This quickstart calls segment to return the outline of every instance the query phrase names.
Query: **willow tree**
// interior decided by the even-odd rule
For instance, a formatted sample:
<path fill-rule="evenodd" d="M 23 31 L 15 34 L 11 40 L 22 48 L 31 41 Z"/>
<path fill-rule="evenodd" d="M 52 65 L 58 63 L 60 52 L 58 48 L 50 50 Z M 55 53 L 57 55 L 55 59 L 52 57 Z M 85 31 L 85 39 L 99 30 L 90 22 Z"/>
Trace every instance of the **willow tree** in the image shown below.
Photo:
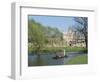
<path fill-rule="evenodd" d="M 45 42 L 45 38 L 43 30 L 43 26 L 41 24 L 37 23 L 33 20 L 28 20 L 28 40 L 32 45 L 34 50 L 34 47 L 36 51 L 39 52 L 43 47 Z"/>

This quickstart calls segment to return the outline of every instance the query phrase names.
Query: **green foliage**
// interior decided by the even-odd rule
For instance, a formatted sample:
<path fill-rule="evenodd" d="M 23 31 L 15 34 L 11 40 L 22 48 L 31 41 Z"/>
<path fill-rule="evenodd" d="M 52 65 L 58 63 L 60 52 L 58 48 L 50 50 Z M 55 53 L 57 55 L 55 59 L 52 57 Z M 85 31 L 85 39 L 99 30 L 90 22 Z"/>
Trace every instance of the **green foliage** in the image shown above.
<path fill-rule="evenodd" d="M 42 48 L 44 48 L 46 44 L 51 44 L 55 42 L 55 43 L 60 40 L 56 40 L 58 39 L 61 39 L 62 33 L 56 28 L 46 27 L 42 25 L 41 24 L 36 22 L 37 21 L 31 20 L 29 18 L 28 23 L 28 43 L 32 43 L 31 44 L 29 47 L 29 52 L 32 52 L 32 50 L 38 52 L 42 50 L 44 49 Z"/>
<path fill-rule="evenodd" d="M 33 42 L 38 44 L 39 43 L 43 43 L 45 38 L 44 35 L 42 25 L 37 23 L 33 21 L 29 21 L 29 22 L 28 26 L 29 24 L 28 29 L 28 35 L 30 40 L 28 41 Z"/>
<path fill-rule="evenodd" d="M 83 55 L 81 56 L 75 56 L 77 57 L 70 59 L 72 60 L 68 60 L 70 61 L 65 64 L 87 64 L 88 63 L 88 59 L 87 55 Z"/>
<path fill-rule="evenodd" d="M 38 23 L 34 22 L 36 21 L 30 20 L 27 22 L 29 23 L 28 26 L 29 24 L 28 29 L 28 34 L 29 38 L 28 39 L 30 43 L 31 43 L 35 46 L 36 46 L 37 49 L 40 50 L 41 46 L 42 48 L 45 41 L 45 37 L 43 31 L 42 25 Z"/>

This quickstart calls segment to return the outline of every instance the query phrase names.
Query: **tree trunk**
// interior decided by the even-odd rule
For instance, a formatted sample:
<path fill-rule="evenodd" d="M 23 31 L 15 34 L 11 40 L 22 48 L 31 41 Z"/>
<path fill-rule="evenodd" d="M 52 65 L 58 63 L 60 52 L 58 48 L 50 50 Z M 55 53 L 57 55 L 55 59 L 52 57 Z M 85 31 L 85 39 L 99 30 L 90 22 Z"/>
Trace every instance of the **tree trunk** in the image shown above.
<path fill-rule="evenodd" d="M 86 36 L 85 38 L 85 43 L 87 50 L 88 48 L 88 40 Z"/>

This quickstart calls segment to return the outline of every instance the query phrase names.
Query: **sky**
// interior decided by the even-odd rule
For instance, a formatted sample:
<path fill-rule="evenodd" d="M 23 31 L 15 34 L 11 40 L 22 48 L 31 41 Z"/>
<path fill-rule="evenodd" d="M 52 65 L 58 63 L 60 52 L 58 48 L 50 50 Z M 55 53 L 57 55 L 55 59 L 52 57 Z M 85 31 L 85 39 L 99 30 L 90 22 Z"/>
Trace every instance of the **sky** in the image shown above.
<path fill-rule="evenodd" d="M 57 27 L 55 28 L 57 28 L 62 32 L 66 32 L 68 28 L 74 25 L 75 23 L 75 22 L 73 18 L 75 17 L 67 16 L 43 16 L 35 15 L 37 16 L 33 15 L 29 15 L 28 18 L 31 19 L 35 20 L 35 21 L 40 23 L 44 26 L 49 26 L 53 28 Z"/>

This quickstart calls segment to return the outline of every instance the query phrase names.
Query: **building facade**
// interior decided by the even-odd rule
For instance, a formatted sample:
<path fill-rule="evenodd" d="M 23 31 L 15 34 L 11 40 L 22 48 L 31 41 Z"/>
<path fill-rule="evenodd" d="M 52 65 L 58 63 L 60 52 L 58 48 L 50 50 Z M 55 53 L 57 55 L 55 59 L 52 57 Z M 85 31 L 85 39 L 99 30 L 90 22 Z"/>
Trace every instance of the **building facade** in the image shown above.
<path fill-rule="evenodd" d="M 73 46 L 82 47 L 86 47 L 85 43 L 85 39 L 83 35 L 78 32 L 73 30 L 74 29 L 68 29 L 68 31 L 67 32 L 63 32 L 63 39 L 67 46 L 70 46 L 75 47 Z"/>

